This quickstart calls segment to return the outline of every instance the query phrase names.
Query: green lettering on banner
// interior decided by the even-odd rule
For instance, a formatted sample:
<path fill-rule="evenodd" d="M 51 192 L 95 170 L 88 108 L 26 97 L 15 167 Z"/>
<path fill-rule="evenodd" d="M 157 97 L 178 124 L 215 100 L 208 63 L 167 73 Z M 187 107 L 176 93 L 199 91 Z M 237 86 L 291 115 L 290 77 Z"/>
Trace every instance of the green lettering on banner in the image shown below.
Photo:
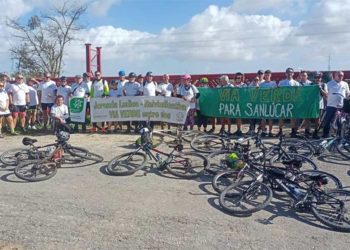
<path fill-rule="evenodd" d="M 320 99 L 319 88 L 316 86 L 305 86 L 303 87 L 281 87 L 268 89 L 252 88 L 227 88 L 223 89 L 209 88 L 199 88 L 200 94 L 199 103 L 201 113 L 206 116 L 213 117 L 242 118 L 260 118 L 279 119 L 302 118 L 317 118 L 319 115 L 319 103 Z"/>

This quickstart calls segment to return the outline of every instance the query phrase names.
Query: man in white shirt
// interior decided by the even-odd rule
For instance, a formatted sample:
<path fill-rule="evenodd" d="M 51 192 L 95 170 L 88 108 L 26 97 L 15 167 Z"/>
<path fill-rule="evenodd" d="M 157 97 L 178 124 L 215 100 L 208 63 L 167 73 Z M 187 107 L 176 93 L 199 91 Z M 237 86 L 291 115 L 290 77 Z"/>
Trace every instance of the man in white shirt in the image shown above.
<path fill-rule="evenodd" d="M 37 109 L 39 104 L 38 93 L 37 95 L 37 90 L 39 83 L 35 78 L 30 78 L 27 83 L 29 91 L 29 96 L 30 102 L 29 107 L 27 112 L 28 116 L 28 120 L 27 118 L 28 124 L 28 129 L 32 129 L 35 130 L 37 129 L 35 125 L 36 121 Z"/>
<path fill-rule="evenodd" d="M 133 72 L 132 71 L 129 75 L 128 80 L 124 85 L 122 92 L 124 96 L 137 96 L 139 92 L 141 84 L 136 81 L 136 74 Z"/>
<path fill-rule="evenodd" d="M 305 71 L 301 71 L 300 76 L 299 74 L 300 80 L 299 82 L 300 86 L 310 86 L 312 83 L 312 81 L 308 80 L 308 73 Z M 305 132 L 304 132 L 306 137 L 309 137 L 311 134 L 309 129 L 310 119 L 304 119 L 300 127 L 301 128 L 305 127 Z"/>
<path fill-rule="evenodd" d="M 293 79 L 294 73 L 294 72 L 293 68 L 287 68 L 286 71 L 286 79 L 283 80 L 279 82 L 278 87 L 291 87 L 300 86 L 299 82 Z M 291 119 L 291 134 L 290 134 L 292 138 L 296 138 L 297 136 L 297 123 L 296 119 Z M 280 118 L 279 123 L 279 131 L 277 135 L 278 136 L 283 135 L 284 120 Z"/>
<path fill-rule="evenodd" d="M 156 89 L 157 95 L 158 95 L 166 97 L 170 97 L 174 96 L 174 88 L 172 83 L 170 83 L 170 78 L 169 74 L 164 74 L 163 77 L 163 82 L 159 84 L 157 90 Z M 161 128 L 163 131 L 165 123 L 162 122 L 161 124 Z M 171 126 L 169 122 L 168 125 L 168 130 L 170 130 Z"/>
<path fill-rule="evenodd" d="M 64 100 L 63 96 L 59 95 L 58 94 L 55 100 L 55 103 L 52 107 L 50 111 L 50 114 L 54 121 L 54 131 L 58 131 L 56 130 L 59 129 L 67 130 L 70 132 L 71 129 L 68 124 L 70 123 L 69 115 L 68 106 L 64 104 Z"/>
<path fill-rule="evenodd" d="M 72 94 L 72 89 L 67 83 L 67 78 L 64 76 L 63 75 L 60 79 L 60 80 L 57 85 L 57 96 L 59 95 L 63 96 L 64 100 L 64 104 L 69 107 L 69 99 Z M 80 76 L 79 76 L 80 78 L 82 77 Z M 77 76 L 76 77 L 77 79 Z"/>
<path fill-rule="evenodd" d="M 11 134 L 14 135 L 16 135 L 15 131 L 14 133 L 14 128 L 13 119 L 11 115 L 11 113 L 9 109 L 9 98 L 8 94 L 5 89 L 5 82 L 4 80 L 0 80 L 0 138 L 3 138 L 2 131 L 2 126 L 4 117 L 5 118 L 7 122 L 8 126 L 11 130 Z"/>
<path fill-rule="evenodd" d="M 126 74 L 124 70 L 122 70 L 118 72 L 119 78 L 117 82 L 117 96 L 119 97 L 123 96 L 123 92 L 124 86 L 128 81 L 126 79 Z"/>
<path fill-rule="evenodd" d="M 277 87 L 277 86 L 276 82 L 271 80 L 272 73 L 271 70 L 266 70 L 264 73 L 264 81 L 261 83 L 259 85 L 260 88 L 273 88 Z M 269 136 L 267 137 L 273 137 L 272 128 L 273 130 L 273 119 L 269 119 L 268 122 L 268 127 L 269 125 L 268 131 L 268 135 L 266 132 L 266 119 L 262 119 L 261 124 L 262 131 L 261 136 L 264 137 L 267 135 Z"/>
<path fill-rule="evenodd" d="M 220 134 L 231 134 L 231 119 L 229 118 L 220 118 L 221 127 L 220 132 Z M 234 87 L 230 82 L 229 77 L 226 75 L 222 75 L 219 79 L 219 83 L 218 88 L 230 88 Z M 228 130 L 226 133 L 225 128 L 226 124 L 228 126 Z"/>
<path fill-rule="evenodd" d="M 40 103 L 43 111 L 44 121 L 44 129 L 47 129 L 48 117 L 49 116 L 51 107 L 54 105 L 55 100 L 57 91 L 57 87 L 55 82 L 51 80 L 51 74 L 49 73 L 45 73 L 44 77 L 44 81 L 41 82 L 38 88 L 38 92 L 39 102 Z"/>
<path fill-rule="evenodd" d="M 26 111 L 29 106 L 30 102 L 29 101 L 29 90 L 28 86 L 24 83 L 24 78 L 22 75 L 18 74 L 16 77 L 16 83 L 12 84 L 10 90 L 9 88 L 10 103 L 12 107 L 12 114 L 13 118 L 14 126 L 16 126 L 18 117 L 19 115 L 20 120 L 20 124 L 22 131 L 22 132 L 26 132 L 25 124 L 26 120 Z"/>
<path fill-rule="evenodd" d="M 85 76 L 85 79 L 82 78 L 81 75 L 76 75 L 75 78 L 75 83 L 72 85 L 71 90 L 71 95 L 74 97 L 78 97 L 85 98 L 87 101 L 90 95 L 91 88 L 89 88 L 89 82 L 87 76 Z M 75 122 L 74 123 L 74 133 L 80 132 L 78 127 L 80 123 Z M 82 132 L 85 133 L 86 131 L 86 118 L 84 123 L 81 123 L 82 125 Z M 90 102 L 87 102 L 87 106 L 88 104 Z"/>
<path fill-rule="evenodd" d="M 182 98 L 190 103 L 190 108 L 187 114 L 186 120 L 184 126 L 184 130 L 187 130 L 189 125 L 190 126 L 190 130 L 194 130 L 193 129 L 195 122 L 196 105 L 196 101 L 199 97 L 199 92 L 197 88 L 191 83 L 191 76 L 187 74 L 182 77 L 183 83 L 180 88 L 179 90 L 179 94 Z"/>
<path fill-rule="evenodd" d="M 343 103 L 345 98 L 349 97 L 350 93 L 349 86 L 345 81 L 343 81 L 344 76 L 344 72 L 339 71 L 335 73 L 335 75 L 334 80 L 331 81 L 327 83 L 327 90 L 328 92 L 326 112 L 324 120 L 323 136 L 324 138 L 328 138 L 329 137 L 330 127 L 331 123 L 335 116 L 337 111 L 343 108 Z"/>
<path fill-rule="evenodd" d="M 146 73 L 146 80 L 143 85 L 140 86 L 140 89 L 141 95 L 146 96 L 156 96 L 157 84 L 154 80 L 153 82 L 153 73 L 149 71 L 149 72 Z"/>
<path fill-rule="evenodd" d="M 259 80 L 259 84 L 263 83 L 265 81 L 264 78 L 264 71 L 262 70 L 258 70 L 257 75 L 257 76 Z"/>
<path fill-rule="evenodd" d="M 86 87 L 88 89 L 88 93 L 92 92 L 91 91 L 92 82 L 91 80 L 92 74 L 88 72 L 84 72 L 86 73 L 83 73 L 83 83 Z M 87 98 L 86 109 L 86 115 L 90 115 L 90 93 Z"/>
<path fill-rule="evenodd" d="M 243 87 L 247 87 L 247 86 L 244 82 L 244 74 L 240 72 L 237 72 L 235 75 L 234 87 L 242 88 Z M 235 118 L 236 122 L 237 130 L 232 134 L 239 137 L 243 135 L 241 128 L 242 126 L 242 119 L 240 118 Z"/>

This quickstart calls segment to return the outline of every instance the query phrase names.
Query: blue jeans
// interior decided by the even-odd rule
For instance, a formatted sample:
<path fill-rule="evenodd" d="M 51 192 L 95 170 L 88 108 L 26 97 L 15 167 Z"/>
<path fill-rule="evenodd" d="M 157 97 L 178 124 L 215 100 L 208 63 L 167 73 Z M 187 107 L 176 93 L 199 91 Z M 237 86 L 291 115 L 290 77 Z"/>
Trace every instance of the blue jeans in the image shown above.
<path fill-rule="evenodd" d="M 330 128 L 332 120 L 333 120 L 338 109 L 335 107 L 333 107 L 327 106 L 325 111 L 326 113 L 324 119 L 323 136 L 325 138 L 329 137 Z"/>

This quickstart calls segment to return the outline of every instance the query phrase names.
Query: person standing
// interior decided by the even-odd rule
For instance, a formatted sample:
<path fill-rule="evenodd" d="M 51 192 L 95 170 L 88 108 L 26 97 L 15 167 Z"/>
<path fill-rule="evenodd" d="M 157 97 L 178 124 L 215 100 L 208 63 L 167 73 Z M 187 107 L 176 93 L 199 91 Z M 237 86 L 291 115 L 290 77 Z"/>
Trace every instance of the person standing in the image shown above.
<path fill-rule="evenodd" d="M 286 71 L 286 79 L 280 81 L 278 87 L 289 87 L 300 86 L 299 82 L 293 79 L 294 73 L 294 72 L 293 68 L 287 68 Z M 296 138 L 297 136 L 297 123 L 296 119 L 290 119 L 291 123 L 291 134 L 290 134 L 292 138 Z M 279 123 L 279 131 L 277 135 L 278 136 L 283 135 L 284 120 L 280 118 Z"/>
<path fill-rule="evenodd" d="M 97 71 L 95 71 L 95 78 L 92 84 L 91 88 L 90 97 L 92 98 L 96 98 L 105 97 L 109 95 L 109 89 L 108 82 L 102 78 L 102 76 L 101 72 Z M 93 123 L 92 126 L 92 132 L 96 132 L 98 128 L 96 123 Z M 104 132 L 105 130 L 102 123 L 102 127 L 100 129 Z"/>
<path fill-rule="evenodd" d="M 126 74 L 124 70 L 120 70 L 122 71 L 119 71 L 118 76 L 119 74 L 119 80 L 117 82 L 117 97 L 119 97 L 123 96 L 123 92 L 124 86 L 125 85 L 127 81 L 126 78 Z"/>
<path fill-rule="evenodd" d="M 235 74 L 235 78 L 234 85 L 232 86 L 240 88 L 248 86 L 244 83 L 244 74 L 240 72 L 238 72 Z M 242 119 L 240 118 L 236 118 L 236 123 L 237 129 L 233 134 L 233 135 L 238 136 L 242 136 L 243 134 L 241 129 L 242 127 Z"/>
<path fill-rule="evenodd" d="M 68 107 L 69 107 L 69 99 L 72 93 L 72 89 L 67 83 L 67 78 L 64 76 L 63 75 L 60 79 L 59 83 L 58 81 L 57 92 L 57 96 L 59 95 L 63 96 L 64 100 L 64 104 Z M 78 76 L 79 77 L 81 78 L 81 76 Z M 76 79 L 77 77 L 77 76 L 75 77 Z"/>
<path fill-rule="evenodd" d="M 301 71 L 299 76 L 300 80 L 299 82 L 300 86 L 310 86 L 312 83 L 313 82 L 308 79 L 308 73 L 305 71 Z M 300 127 L 301 128 L 305 127 L 305 129 L 304 133 L 306 137 L 309 137 L 311 134 L 309 128 L 310 123 L 310 119 L 304 119 Z"/>
<path fill-rule="evenodd" d="M 16 77 L 16 83 L 12 84 L 9 90 L 10 102 L 11 107 L 12 105 L 12 113 L 14 125 L 15 128 L 17 124 L 18 115 L 19 116 L 20 122 L 21 132 L 26 132 L 27 131 L 25 127 L 26 121 L 26 111 L 29 106 L 30 102 L 29 101 L 29 90 L 28 86 L 24 83 L 24 77 L 20 74 L 19 73 Z"/>
<path fill-rule="evenodd" d="M 231 134 L 231 119 L 229 118 L 220 118 L 221 125 L 220 134 Z M 227 75 L 223 75 L 219 78 L 220 82 L 220 88 L 229 88 L 233 87 L 229 80 L 229 77 Z M 225 128 L 226 124 L 228 126 L 228 130 L 226 133 Z"/>
<path fill-rule="evenodd" d="M 39 84 L 38 91 L 39 102 L 41 105 L 43 113 L 44 119 L 44 129 L 47 129 L 48 120 L 50 112 L 51 107 L 54 105 L 55 99 L 57 92 L 57 87 L 55 82 L 51 80 L 51 74 L 49 73 L 45 73 L 44 78 L 44 80 Z"/>
<path fill-rule="evenodd" d="M 197 121 L 198 131 L 201 131 L 201 127 L 203 126 L 204 132 L 207 133 L 208 119 L 208 117 L 202 114 L 201 113 L 200 107 L 199 104 L 199 99 L 197 99 Z M 203 88 L 208 88 L 208 85 L 209 81 L 207 77 L 202 77 L 199 81 L 200 87 Z"/>
<path fill-rule="evenodd" d="M 157 95 L 158 95 L 166 97 L 172 97 L 174 94 L 174 88 L 172 83 L 170 83 L 170 78 L 169 74 L 164 74 L 163 77 L 163 82 L 159 84 L 157 90 L 156 89 Z M 164 127 L 164 122 L 161 122 L 161 128 L 163 131 Z M 168 131 L 171 128 L 170 123 L 168 123 Z"/>
<path fill-rule="evenodd" d="M 327 87 L 326 87 L 328 92 L 327 101 L 327 106 L 325 112 L 323 134 L 323 138 L 328 138 L 329 136 L 331 123 L 334 118 L 335 118 L 336 112 L 342 109 L 344 101 L 345 98 L 349 97 L 350 93 L 349 86 L 344 80 L 343 82 L 344 74 L 342 71 L 339 71 L 335 73 L 334 79 L 327 83 Z"/>
<path fill-rule="evenodd" d="M 0 80 L 0 138 L 3 138 L 2 129 L 3 120 L 5 119 L 10 129 L 12 135 L 16 135 L 15 131 L 14 130 L 14 126 L 13 119 L 10 112 L 9 107 L 10 103 L 9 96 L 5 89 L 5 82 L 2 80 Z"/>
<path fill-rule="evenodd" d="M 130 72 L 128 76 L 128 80 L 125 84 L 122 92 L 124 96 L 137 96 L 139 93 L 140 88 L 141 84 L 136 81 L 136 75 L 134 72 Z M 132 129 L 131 122 L 126 122 L 127 128 L 127 132 L 131 132 Z M 134 131 L 135 133 L 138 132 L 138 127 L 140 123 L 137 121 L 134 122 L 135 127 Z"/>
<path fill-rule="evenodd" d="M 37 95 L 37 90 L 39 83 L 35 78 L 30 78 L 27 83 L 29 91 L 29 101 L 30 99 L 29 107 L 27 112 L 28 116 L 27 123 L 28 121 L 28 129 L 37 130 L 36 125 L 35 127 L 36 122 L 37 110 L 39 104 L 38 93 Z"/>
<path fill-rule="evenodd" d="M 179 90 L 179 94 L 182 98 L 190 103 L 190 108 L 187 114 L 186 120 L 184 126 L 184 130 L 188 130 L 188 125 L 190 128 L 192 131 L 195 123 L 195 117 L 194 117 L 196 110 L 196 101 L 199 97 L 199 92 L 197 88 L 191 83 L 191 76 L 187 74 L 182 77 L 183 81 L 183 83 L 180 88 Z"/>
<path fill-rule="evenodd" d="M 263 89 L 269 88 L 273 88 L 277 87 L 277 86 L 276 82 L 271 80 L 271 76 L 272 76 L 271 70 L 266 70 L 264 73 L 264 82 L 260 83 L 260 88 Z M 273 130 L 273 119 L 269 119 L 268 122 L 268 127 L 269 125 L 268 131 L 268 135 L 266 132 L 266 119 L 262 119 L 261 124 L 262 131 L 261 136 L 264 137 L 267 135 L 269 136 L 267 137 L 273 137 L 272 128 Z"/>
<path fill-rule="evenodd" d="M 90 89 L 88 84 L 85 80 L 85 83 L 80 75 L 76 75 L 75 79 L 75 83 L 72 85 L 71 90 L 71 94 L 74 98 L 75 97 L 85 98 L 87 101 L 90 95 Z M 83 125 L 82 126 L 82 132 L 84 133 L 86 132 L 87 118 L 85 115 L 85 122 L 81 123 L 74 122 L 74 127 L 73 131 L 76 133 L 79 132 L 79 124 Z"/>

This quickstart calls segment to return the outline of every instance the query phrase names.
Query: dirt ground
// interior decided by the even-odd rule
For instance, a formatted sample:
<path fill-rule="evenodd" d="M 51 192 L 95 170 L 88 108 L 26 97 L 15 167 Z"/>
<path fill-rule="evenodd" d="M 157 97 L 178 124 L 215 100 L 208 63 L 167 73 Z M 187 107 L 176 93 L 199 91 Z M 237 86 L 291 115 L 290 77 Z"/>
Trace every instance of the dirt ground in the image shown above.
<path fill-rule="evenodd" d="M 88 166 L 67 166 L 59 170 L 55 177 L 47 181 L 32 183 L 25 182 L 17 178 L 9 168 L 0 167 L 0 249 L 350 249 L 350 234 L 332 231 L 315 220 L 312 215 L 297 213 L 288 209 L 286 197 L 274 198 L 270 206 L 266 209 L 247 217 L 235 217 L 225 213 L 218 207 L 218 197 L 211 188 L 211 180 L 209 176 L 194 180 L 183 180 L 160 174 L 154 169 L 138 172 L 131 176 L 121 177 L 105 175 L 104 168 L 108 160 L 121 153 L 130 151 L 137 136 L 123 135 L 71 135 L 70 144 L 87 148 L 104 156 L 106 162 Z M 317 161 L 320 169 L 328 171 L 338 176 L 345 186 L 350 186 L 349 166 L 330 156 L 326 161 Z M 0 140 L 0 151 L 20 147 L 22 136 L 4 138 Z M 40 145 L 54 141 L 54 136 L 37 136 Z"/>

